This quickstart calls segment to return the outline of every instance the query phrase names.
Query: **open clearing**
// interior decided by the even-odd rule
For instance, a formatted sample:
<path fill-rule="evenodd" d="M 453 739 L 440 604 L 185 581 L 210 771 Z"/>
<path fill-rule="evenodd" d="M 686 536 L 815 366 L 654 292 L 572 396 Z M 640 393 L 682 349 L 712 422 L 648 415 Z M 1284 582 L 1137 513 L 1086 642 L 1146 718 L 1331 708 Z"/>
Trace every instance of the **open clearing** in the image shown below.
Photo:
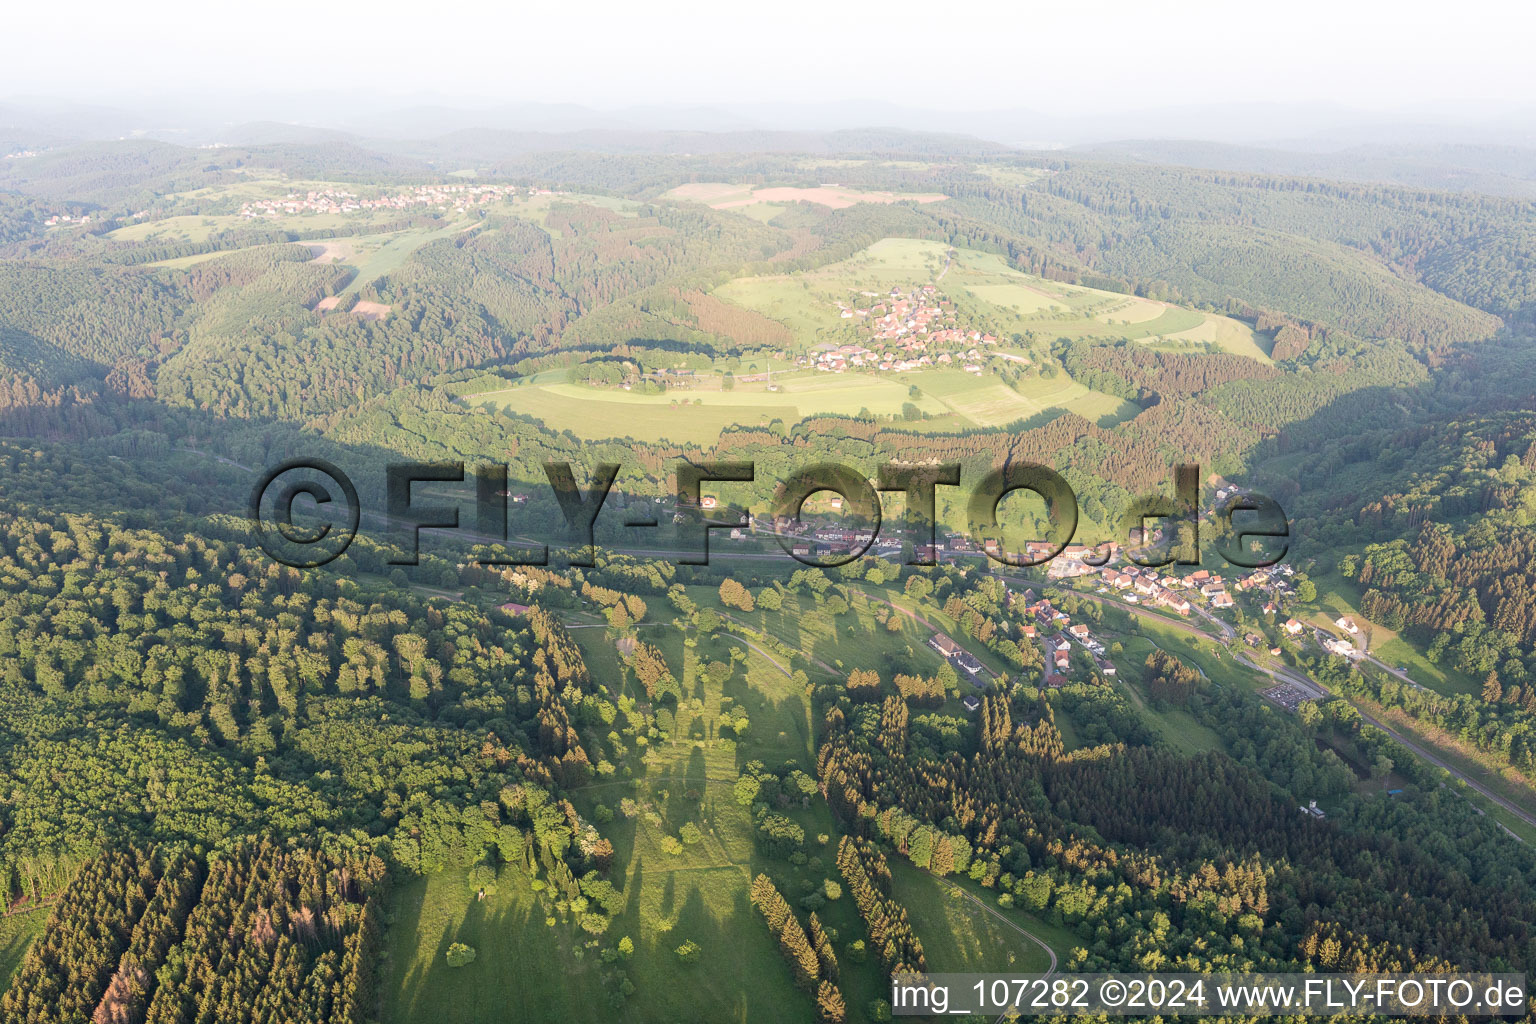
<path fill-rule="evenodd" d="M 43 933 L 52 909 L 51 905 L 43 904 L 28 910 L 15 912 L 0 918 L 0 986 L 7 985 L 24 958 L 32 943 Z"/>
<path fill-rule="evenodd" d="M 936 282 L 965 318 L 995 326 L 1003 336 L 1017 334 L 1032 342 L 1050 342 L 1058 338 L 1138 341 L 1175 349 L 1211 346 L 1269 364 L 1260 336 L 1239 321 L 1141 297 L 1057 282 L 1027 274 L 1010 267 L 1002 256 L 918 239 L 886 238 L 841 262 L 802 272 L 735 279 L 715 289 L 714 295 L 786 324 L 804 344 L 856 340 L 856 328 L 839 316 L 837 304 L 872 300 L 894 287 Z"/>
<path fill-rule="evenodd" d="M 1096 318 L 1108 323 L 1139 324 L 1160 317 L 1168 305 L 1164 303 L 1137 297 L 1127 296 L 1122 303 L 1113 306 L 1096 314 Z"/>
<path fill-rule="evenodd" d="M 462 400 L 471 405 L 490 403 L 509 412 L 533 416 L 554 430 L 569 430 L 587 440 L 628 437 L 709 444 L 731 425 L 766 426 L 779 419 L 786 427 L 816 414 L 898 415 L 910 404 L 934 419 L 892 422 L 891 426 L 928 430 L 998 427 L 1068 409 L 1106 427 L 1140 413 L 1137 405 L 1087 388 L 1066 377 L 1025 380 L 1019 392 L 991 377 L 979 377 L 959 371 L 936 370 L 889 377 L 866 374 L 811 374 L 775 379 L 780 391 L 768 392 L 763 385 L 739 385 L 732 391 L 690 389 L 650 395 L 561 381 L 543 382 L 467 396 Z M 910 395 L 912 385 L 920 390 L 917 396 Z"/>
<path fill-rule="evenodd" d="M 587 815 L 599 804 L 616 809 L 621 798 L 632 797 L 648 809 L 634 818 L 616 817 L 608 833 L 616 846 L 612 877 L 627 901 L 602 943 L 610 946 L 627 934 L 636 948 L 625 968 L 637 991 L 617 1013 L 608 1008 L 596 954 L 532 956 L 534 950 L 568 946 L 550 935 L 579 935 L 570 914 L 546 910 L 520 871 L 504 868 L 497 893 L 480 902 L 468 888 L 465 870 L 447 871 L 406 885 L 397 901 L 386 1001 L 395 1022 L 573 1020 L 617 1020 L 669 1024 L 708 1004 L 712 1020 L 789 1022 L 807 1019 L 809 1000 L 793 993 L 789 969 L 746 895 L 754 873 L 826 876 L 830 863 L 815 869 L 765 861 L 754 851 L 751 811 L 736 801 L 732 789 L 741 763 L 758 756 L 775 765 L 791 758 L 810 764 L 811 724 L 805 696 L 788 677 L 757 653 L 722 637 L 703 643 L 699 655 L 728 660 L 731 648 L 741 649 L 747 659 L 723 685 L 706 679 L 692 656 L 681 666 L 686 700 L 677 706 L 670 740 L 649 747 L 640 779 L 597 780 L 572 796 Z M 600 682 L 614 695 L 627 688 L 616 658 L 593 656 L 597 648 L 614 644 L 605 628 L 574 631 Z M 719 738 L 720 713 L 728 708 L 751 717 L 750 738 L 738 745 Z M 699 825 L 703 840 L 671 855 L 661 843 L 689 820 Z M 830 813 L 824 806 L 794 812 L 810 836 L 833 831 Z M 477 961 L 458 970 L 447 967 L 443 955 L 452 940 L 476 947 Z M 645 631 L 673 660 L 682 661 L 682 644 L 667 642 L 663 627 Z M 673 950 L 689 939 L 704 947 L 701 962 L 683 964 Z"/>
<path fill-rule="evenodd" d="M 892 888 L 899 902 L 905 907 L 914 922 L 921 922 L 919 932 L 930 971 L 940 972 L 1001 974 L 1014 973 L 1042 973 L 1051 966 L 1046 952 L 963 896 L 960 885 L 940 883 L 902 858 L 891 858 Z M 996 893 L 982 890 L 981 900 L 995 904 Z M 1069 951 L 1073 943 L 1061 943 L 1060 955 Z M 1057 936 L 1043 935 L 1047 943 Z M 1031 922 L 1031 931 L 1040 925 Z"/>
<path fill-rule="evenodd" d="M 847 188 L 835 185 L 823 185 L 816 187 L 758 187 L 719 183 L 694 183 L 677 187 L 666 193 L 667 197 L 703 203 L 715 209 L 737 209 L 762 204 L 782 204 L 805 201 L 840 210 L 861 203 L 886 204 L 900 202 L 932 203 L 948 199 L 946 195 L 934 193 L 901 193 Z"/>
<path fill-rule="evenodd" d="M 400 268 L 417 249 L 435 240 L 454 236 L 474 227 L 472 222 L 457 220 L 434 231 L 416 230 L 403 232 L 389 236 L 364 236 L 358 239 L 357 252 L 367 254 L 356 260 L 357 274 L 341 293 L 344 297 Z M 378 244 L 380 237 L 387 239 Z"/>
<path fill-rule="evenodd" d="M 1261 343 L 1268 343 L 1265 339 L 1250 327 L 1229 317 L 1202 313 L 1203 320 L 1194 326 L 1142 340 L 1169 345 L 1212 344 L 1226 352 L 1249 357 L 1269 365 L 1272 361 Z"/>
<path fill-rule="evenodd" d="M 811 1002 L 794 991 L 787 964 L 747 897 L 751 877 L 766 870 L 786 893 L 837 875 L 831 858 L 839 833 L 825 805 L 784 809 L 805 828 L 807 846 L 819 855 L 801 866 L 764 857 L 754 846 L 751 810 L 736 801 L 732 787 L 745 761 L 812 763 L 812 724 L 804 690 L 766 658 L 723 633 L 705 639 L 688 655 L 672 626 L 645 627 L 645 636 L 681 666 L 686 699 L 676 707 L 669 739 L 649 745 L 637 778 L 600 778 L 572 795 L 584 815 L 631 797 L 644 809 L 633 817 L 618 816 L 607 831 L 615 845 L 613 876 L 626 902 L 601 942 L 609 946 L 628 935 L 636 949 L 624 968 L 637 990 L 618 1012 L 608 1008 L 596 954 L 532 957 L 529 951 L 566 945 L 553 937 L 577 933 L 569 916 L 547 909 L 520 870 L 503 868 L 495 893 L 480 901 L 469 887 L 467 869 L 452 869 L 405 885 L 396 899 L 386 989 L 391 1022 L 570 1020 L 613 1020 L 662 1024 L 687 1019 L 700 1004 L 712 1007 L 710 1020 L 741 1022 L 808 1020 Z M 1025 954 L 1024 939 L 988 922 L 979 910 L 957 914 L 944 903 L 939 881 L 915 870 L 902 877 L 915 925 L 955 969 L 980 962 L 981 951 L 993 947 Z M 614 696 L 635 688 L 613 651 L 614 639 L 606 628 L 574 630 L 596 679 Z M 846 964 L 842 987 L 851 1006 L 864 1006 L 884 989 L 873 965 Z M 826 905 L 820 916 L 848 942 L 864 930 L 847 895 Z M 476 947 L 477 961 L 458 970 L 447 967 L 443 953 L 454 940 Z M 669 854 L 663 843 L 691 820 L 702 830 L 702 841 Z M 745 658 L 723 683 L 699 671 L 700 661 L 729 661 L 732 650 Z M 737 743 L 723 738 L 719 730 L 725 714 L 750 716 L 750 731 Z M 686 966 L 673 952 L 690 939 L 704 948 L 700 963 Z"/>
<path fill-rule="evenodd" d="M 741 766 L 755 758 L 769 765 L 813 763 L 813 726 L 805 690 L 768 659 L 725 631 L 702 637 L 691 650 L 671 625 L 641 625 L 645 637 L 682 669 L 684 700 L 675 706 L 668 739 L 648 745 L 633 774 L 597 778 L 571 795 L 587 817 L 633 799 L 640 812 L 616 816 L 605 832 L 615 844 L 613 876 L 626 901 L 599 944 L 610 947 L 628 935 L 635 951 L 623 968 L 636 990 L 617 1010 L 609 1008 L 597 952 L 569 953 L 569 939 L 580 934 L 569 913 L 551 907 L 520 868 L 502 867 L 494 892 L 479 900 L 464 866 L 405 882 L 393 897 L 389 958 L 383 979 L 387 1024 L 435 1024 L 447 1020 L 485 1024 L 533 1020 L 610 1020 L 635 1024 L 665 1024 L 693 1018 L 698 1005 L 711 1006 L 709 1020 L 745 1023 L 806 1021 L 813 1013 L 809 997 L 795 991 L 788 967 L 747 895 L 751 877 L 766 871 L 785 894 L 799 894 L 839 876 L 832 860 L 841 832 L 824 803 L 780 808 L 805 829 L 805 864 L 767 857 L 754 846 L 751 809 L 738 803 L 732 790 Z M 1049 962 L 1045 951 L 940 880 L 892 855 L 893 885 L 936 971 L 1039 971 Z M 870 602 L 860 597 L 849 612 L 834 621 L 806 597 L 792 596 L 781 612 L 730 613 L 821 659 L 837 660 L 851 642 L 867 655 L 867 637 L 878 637 L 890 655 L 915 659 L 928 672 L 938 664 L 914 623 L 895 633 L 876 628 Z M 614 633 L 602 626 L 572 630 L 596 681 L 615 699 L 638 688 L 615 653 Z M 873 957 L 861 965 L 845 958 L 839 983 L 854 1018 L 889 989 Z M 847 892 L 817 912 L 843 951 L 851 940 L 868 935 Z M 474 963 L 454 970 L 444 958 L 451 942 L 466 942 L 478 951 Z M 670 854 L 663 843 L 692 820 L 703 839 Z M 745 736 L 734 742 L 719 731 L 727 715 L 751 718 Z M 721 682 L 700 671 L 703 662 L 731 662 L 733 650 L 741 660 Z M 703 947 L 700 963 L 684 965 L 673 951 L 689 939 Z M 693 600 L 720 609 L 716 587 L 688 587 Z"/>
<path fill-rule="evenodd" d="M 1085 387 L 1064 374 L 1051 378 L 1025 378 L 1018 390 L 1001 383 L 989 383 L 987 378 L 958 371 L 934 371 L 926 373 L 902 375 L 902 381 L 911 381 L 965 419 L 979 426 L 997 427 L 1047 414 L 1054 410 L 1068 410 L 1104 426 L 1130 419 L 1142 410 L 1135 404 Z"/>
<path fill-rule="evenodd" d="M 760 385 L 738 385 L 733 391 L 679 389 L 665 394 L 641 394 L 614 388 L 597 388 L 563 381 L 519 387 L 466 397 L 470 405 L 491 402 L 509 411 L 534 416 L 556 431 L 568 429 L 587 439 L 628 436 L 649 439 L 663 438 L 704 443 L 717 438 L 721 430 L 734 425 L 766 425 L 777 419 L 788 425 L 818 413 L 895 415 L 908 403 L 937 416 L 949 411 L 946 404 L 932 397 L 910 398 L 907 385 L 891 378 L 868 375 L 803 375 L 785 379 L 776 393 Z"/>
<path fill-rule="evenodd" d="M 990 351 L 1007 365 L 1030 367 L 1021 375 L 936 368 L 888 374 L 799 372 L 775 377 L 772 392 L 763 381 L 739 382 L 732 391 L 720 391 L 718 378 L 703 377 L 658 395 L 576 384 L 547 375 L 521 386 L 464 397 L 469 404 L 491 403 L 588 440 L 629 437 L 709 445 L 731 426 L 767 426 L 780 419 L 787 426 L 816 414 L 891 416 L 890 428 L 938 432 L 1039 423 L 1068 411 L 1107 428 L 1135 417 L 1142 410 L 1134 403 L 1087 388 L 1063 372 L 1035 371 L 1052 359 L 1042 348 L 1059 338 L 1128 339 L 1159 348 L 1200 351 L 1213 348 L 1269 362 L 1253 330 L 1235 320 L 1144 298 L 1051 281 L 1016 271 L 998 254 L 952 249 L 941 242 L 887 237 L 837 264 L 797 273 L 737 278 L 715 288 L 712 295 L 783 323 L 794 335 L 799 351 L 870 340 L 852 320 L 842 317 L 838 306 L 874 303 L 891 289 L 937 281 L 964 323 L 989 324 L 1005 342 Z M 758 192 L 720 182 L 683 186 L 673 194 L 719 205 L 736 203 Z M 911 405 L 928 419 L 904 419 Z M 379 253 L 369 263 L 388 262 L 388 253 Z"/>

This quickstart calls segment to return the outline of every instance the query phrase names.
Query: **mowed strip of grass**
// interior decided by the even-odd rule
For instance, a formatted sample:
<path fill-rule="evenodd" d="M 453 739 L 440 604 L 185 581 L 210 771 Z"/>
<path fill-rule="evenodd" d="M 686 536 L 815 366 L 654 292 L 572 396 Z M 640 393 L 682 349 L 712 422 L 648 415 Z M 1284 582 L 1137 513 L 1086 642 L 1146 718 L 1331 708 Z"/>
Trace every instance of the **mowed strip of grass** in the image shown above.
<path fill-rule="evenodd" d="M 1270 341 L 1246 325 L 1229 317 L 1195 313 L 1178 309 L 1178 313 L 1189 313 L 1201 319 L 1192 326 L 1179 326 L 1186 322 L 1186 318 L 1170 319 L 1163 318 L 1134 326 L 1146 332 L 1139 340 L 1152 346 L 1176 351 L 1197 344 L 1211 344 L 1228 353 L 1247 357 L 1268 365 L 1273 362 L 1266 348 Z"/>
<path fill-rule="evenodd" d="M 915 385 L 927 395 L 931 395 L 958 415 L 979 426 L 999 427 L 1057 410 L 1071 411 L 1105 427 L 1133 417 L 1142 410 L 1136 404 L 1084 387 L 1063 373 L 1053 378 L 1025 377 L 1015 389 L 990 376 L 979 376 L 959 370 L 937 370 L 903 375 L 902 384 Z"/>
<path fill-rule="evenodd" d="M 466 220 L 455 220 L 449 224 L 433 231 L 415 230 L 401 232 L 390 235 L 384 243 L 362 258 L 353 261 L 357 268 L 357 274 L 341 294 L 348 295 L 400 268 L 416 250 L 437 239 L 452 237 L 465 231 L 473 223 Z"/>

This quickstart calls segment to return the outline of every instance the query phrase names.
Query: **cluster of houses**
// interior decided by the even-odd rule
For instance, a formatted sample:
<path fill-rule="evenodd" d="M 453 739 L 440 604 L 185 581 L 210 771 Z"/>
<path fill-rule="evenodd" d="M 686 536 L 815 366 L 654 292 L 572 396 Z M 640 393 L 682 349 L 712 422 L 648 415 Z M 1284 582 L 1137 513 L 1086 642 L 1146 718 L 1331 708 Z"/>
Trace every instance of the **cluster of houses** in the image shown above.
<path fill-rule="evenodd" d="M 1152 569 L 1131 565 L 1121 568 L 1105 566 L 1097 570 L 1103 587 L 1107 590 L 1123 592 L 1129 603 L 1148 603 L 1169 609 L 1180 615 L 1188 616 L 1192 608 L 1191 602 L 1182 592 L 1186 590 L 1196 590 L 1209 599 L 1213 607 L 1231 607 L 1231 598 L 1224 590 L 1221 579 L 1212 577 L 1204 569 L 1183 578 L 1170 573 L 1160 574 Z"/>
<path fill-rule="evenodd" d="M 1234 583 L 1235 590 L 1252 594 L 1263 594 L 1267 599 L 1263 607 L 1264 614 L 1274 614 L 1281 600 L 1295 592 L 1289 579 L 1294 573 L 1294 568 L 1283 564 L 1264 569 L 1256 569 Z"/>
<path fill-rule="evenodd" d="M 957 364 L 966 371 L 980 376 L 986 358 L 980 347 L 996 346 L 999 340 L 989 333 L 959 325 L 951 302 L 931 284 L 904 289 L 894 287 L 886 294 L 862 292 L 862 297 L 877 300 L 866 308 L 838 302 L 839 318 L 862 321 L 869 330 L 874 347 L 851 344 L 822 349 L 804 362 L 826 372 L 843 372 L 858 368 L 900 371 Z"/>
<path fill-rule="evenodd" d="M 760 517 L 750 515 L 747 524 L 751 532 L 792 539 L 791 553 L 797 557 L 835 556 L 869 548 L 871 540 L 871 531 L 868 526 L 848 525 L 832 522 L 797 521 L 790 516 Z M 833 496 L 829 503 L 834 510 L 843 508 L 843 501 L 840 496 Z M 899 547 L 886 545 L 881 549 L 887 553 L 900 551 Z M 714 507 L 706 503 L 705 508 Z M 705 502 L 712 500 L 706 497 Z"/>
<path fill-rule="evenodd" d="M 1289 566 L 1278 566 L 1268 570 L 1256 570 L 1232 582 L 1230 591 L 1226 580 L 1203 569 L 1182 576 L 1132 564 L 1117 568 L 1113 564 L 1119 551 L 1113 542 L 1093 548 L 1082 545 L 1069 545 L 1047 564 L 1047 577 L 1053 580 L 1070 579 L 1098 575 L 1104 590 L 1123 592 L 1128 603 L 1148 603 L 1168 608 L 1181 615 L 1191 614 L 1190 597 L 1197 595 L 1215 610 L 1231 608 L 1235 605 L 1234 593 L 1261 592 L 1270 596 L 1263 609 L 1266 614 L 1273 614 L 1278 608 L 1277 600 L 1291 592 L 1290 584 L 1284 579 L 1295 571 Z M 1024 551 L 1031 560 L 1053 548 L 1048 542 L 1031 542 Z"/>
<path fill-rule="evenodd" d="M 1064 685 L 1070 673 L 1072 648 L 1075 643 L 1087 651 L 1100 672 L 1107 676 L 1114 676 L 1117 668 L 1107 659 L 1104 645 L 1084 623 L 1073 623 L 1069 615 L 1052 605 L 1048 599 L 1037 598 L 1032 589 L 1027 589 L 1020 594 L 1008 594 L 1009 607 L 1020 607 L 1026 621 L 1020 626 L 1023 637 L 1032 640 L 1047 632 L 1052 634 L 1045 642 L 1047 662 L 1044 678 L 1045 685 L 1054 688 Z"/>
<path fill-rule="evenodd" d="M 867 547 L 870 538 L 868 530 L 828 527 L 815 530 L 810 537 L 798 537 L 791 545 L 791 553 L 798 557 L 839 556 Z M 782 531 L 783 535 L 790 535 L 791 528 Z"/>
<path fill-rule="evenodd" d="M 1356 647 L 1353 641 L 1335 636 L 1319 629 L 1317 635 L 1322 648 L 1332 654 L 1348 658 L 1352 660 L 1358 660 L 1364 656 L 1364 652 Z M 1298 637 L 1308 628 L 1306 624 L 1294 618 L 1289 618 L 1280 626 L 1284 633 L 1291 637 Z M 1351 617 L 1345 616 L 1336 620 L 1335 625 L 1351 636 L 1358 635 L 1361 630 Z"/>
<path fill-rule="evenodd" d="M 58 214 L 47 218 L 44 222 L 44 226 L 51 227 L 70 224 L 85 224 L 90 222 L 91 218 L 89 214 L 82 214 L 78 216 L 72 216 L 64 214 Z"/>
<path fill-rule="evenodd" d="M 962 353 L 914 354 L 909 347 L 906 351 L 876 351 L 857 344 L 845 344 L 840 346 L 827 346 L 797 360 L 797 364 L 823 372 L 840 373 L 858 369 L 903 372 L 928 368 L 960 366 L 964 371 L 979 375 L 983 373 L 985 356 L 974 347 Z"/>
<path fill-rule="evenodd" d="M 971 654 L 958 645 L 953 639 L 942 633 L 937 633 L 928 640 L 928 645 L 943 657 L 975 685 L 979 688 L 985 684 L 982 675 L 984 669 L 981 663 Z"/>
<path fill-rule="evenodd" d="M 238 212 L 241 217 L 250 218 L 322 214 L 342 214 L 364 211 L 427 208 L 463 212 L 475 206 L 496 202 L 519 195 L 551 195 L 551 191 L 509 185 L 440 184 L 418 186 L 398 193 L 372 198 L 363 198 L 346 190 L 330 188 L 291 193 L 281 198 L 256 200 L 245 203 Z"/>

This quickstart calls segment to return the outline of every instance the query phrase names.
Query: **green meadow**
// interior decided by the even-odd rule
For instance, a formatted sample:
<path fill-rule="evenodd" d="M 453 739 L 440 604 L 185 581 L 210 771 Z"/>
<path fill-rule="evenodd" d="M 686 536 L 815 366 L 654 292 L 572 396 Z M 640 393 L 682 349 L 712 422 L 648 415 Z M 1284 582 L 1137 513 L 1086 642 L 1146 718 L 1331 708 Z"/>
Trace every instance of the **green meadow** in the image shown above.
<path fill-rule="evenodd" d="M 704 444 L 712 443 L 722 430 L 735 425 L 765 426 L 778 419 L 788 426 L 801 419 L 821 413 L 899 415 L 908 402 L 934 416 L 945 416 L 950 407 L 932 396 L 910 397 L 906 382 L 872 375 L 803 373 L 774 380 L 780 390 L 770 392 L 762 385 L 739 384 L 733 391 L 720 391 L 717 386 L 670 390 L 665 394 L 647 394 L 545 379 L 537 383 L 471 396 L 465 400 L 477 405 L 488 402 L 508 411 L 533 416 L 554 430 L 571 430 L 583 438 L 631 437 L 648 440 L 663 439 Z"/>
<path fill-rule="evenodd" d="M 838 315 L 835 303 L 870 299 L 893 288 L 933 282 L 955 302 L 958 310 L 996 325 L 1004 337 L 1017 333 L 1048 341 L 1058 338 L 1128 339 L 1172 350 L 1216 348 L 1269 363 L 1261 337 L 1237 320 L 1148 299 L 1048 280 L 1018 271 L 997 254 L 951 248 L 940 242 L 888 237 L 845 260 L 794 274 L 739 278 L 717 288 L 713 294 L 783 322 L 807 343 L 841 340 L 851 329 Z"/>
<path fill-rule="evenodd" d="M 795 990 L 787 965 L 747 897 L 750 880 L 765 871 L 792 900 L 838 876 L 833 858 L 840 832 L 824 802 L 781 809 L 805 829 L 808 860 L 798 865 L 766 857 L 754 847 L 752 813 L 735 800 L 733 787 L 742 765 L 752 760 L 811 769 L 814 758 L 809 698 L 779 654 L 762 654 L 726 624 L 718 634 L 688 641 L 670 625 L 642 625 L 643 636 L 682 666 L 684 695 L 665 740 L 640 746 L 616 773 L 577 790 L 571 797 L 585 817 L 618 810 L 626 797 L 638 813 L 617 815 L 605 831 L 615 845 L 613 877 L 627 901 L 606 935 L 596 940 L 582 936 L 568 913 L 549 905 L 519 868 L 503 867 L 491 893 L 480 897 L 465 866 L 407 882 L 395 895 L 384 981 L 389 1024 L 456 1022 L 487 1024 L 531 1020 L 612 1020 L 661 1024 L 690 1019 L 700 1004 L 712 1007 L 710 1020 L 804 1022 L 811 1014 L 810 999 Z M 1048 959 L 1035 943 L 956 893 L 956 887 L 892 857 L 895 885 L 936 970 L 1042 970 Z M 863 599 L 833 623 L 791 601 L 778 613 L 733 611 L 737 621 L 808 652 L 813 677 L 826 674 L 816 661 L 836 661 L 840 646 L 851 643 L 867 654 L 870 641 L 934 670 L 939 660 L 921 643 L 930 633 L 908 620 L 896 633 L 877 627 L 873 602 Z M 638 692 L 617 654 L 613 631 L 600 626 L 572 630 L 595 677 L 616 700 Z M 872 959 L 861 965 L 845 955 L 840 983 L 853 1021 L 866 1020 L 865 1008 L 887 990 Z M 609 1008 L 598 951 L 630 937 L 635 951 L 622 967 L 636 988 L 620 1010 Z M 840 954 L 866 932 L 846 893 L 818 911 Z M 476 960 L 465 967 L 449 967 L 444 954 L 454 941 L 475 947 Z M 699 827 L 701 839 L 675 853 L 674 839 L 689 821 Z M 730 662 L 736 669 L 720 683 L 700 670 L 705 662 Z M 698 963 L 685 964 L 674 951 L 687 940 L 703 947 Z M 750 723 L 741 737 L 722 735 L 721 724 L 745 715 Z M 720 607 L 712 587 L 688 590 L 699 604 Z"/>
<path fill-rule="evenodd" d="M 897 373 L 794 371 L 784 358 L 760 353 L 734 369 L 740 377 L 774 364 L 774 381 L 738 381 L 732 390 L 722 390 L 719 376 L 707 374 L 678 384 L 662 395 L 570 382 L 555 371 L 501 390 L 465 396 L 466 403 L 492 405 L 590 440 L 627 437 L 709 445 L 731 426 L 786 425 L 820 414 L 887 417 L 890 427 L 936 433 L 1042 422 L 1069 411 L 1108 429 L 1142 412 L 1133 402 L 1087 388 L 1063 372 L 1039 374 L 1032 367 L 1051 361 L 1038 342 L 1071 337 L 1126 338 L 1169 351 L 1218 349 L 1269 362 L 1253 331 L 1237 321 L 1155 301 L 1036 278 L 1010 268 L 1000 256 L 914 239 L 888 238 L 830 266 L 789 274 L 736 278 L 714 289 L 713 295 L 783 323 L 793 332 L 799 350 L 868 340 L 852 322 L 839 316 L 838 304 L 870 303 L 891 289 L 937 280 L 968 322 L 997 326 L 1005 343 L 996 351 L 1031 369 L 1010 382 L 992 372 L 977 374 L 942 367 Z M 385 272 L 415 246 L 402 239 L 373 254 L 360 270 L 359 283 Z M 904 419 L 914 406 L 926 419 Z"/>
<path fill-rule="evenodd" d="M 470 405 L 490 404 L 513 413 L 532 416 L 554 430 L 569 430 L 585 439 L 624 437 L 709 444 L 731 426 L 766 426 L 779 419 L 787 426 L 817 414 L 892 416 L 891 427 L 937 431 L 999 426 L 1070 411 L 1107 427 L 1140 413 L 1137 405 L 1084 387 L 1062 373 L 1055 378 L 1023 378 L 1017 390 L 990 376 L 978 376 L 956 370 L 935 370 L 886 376 L 805 372 L 775 378 L 776 391 L 768 391 L 763 384 L 742 384 L 724 392 L 710 379 L 697 388 L 676 388 L 664 394 L 646 394 L 568 382 L 551 373 L 523 385 L 464 397 Z M 909 404 L 932 418 L 908 421 L 899 418 Z"/>
<path fill-rule="evenodd" d="M 35 939 L 42 935 L 52 909 L 50 905 L 41 905 L 28 910 L 12 912 L 0 918 L 0 985 L 8 984 Z"/>
<path fill-rule="evenodd" d="M 1195 754 L 1210 750 L 1222 750 L 1225 745 L 1215 731 L 1198 721 L 1186 708 L 1165 703 L 1153 704 L 1145 690 L 1146 660 L 1163 641 L 1159 639 L 1158 644 L 1144 636 L 1131 635 L 1120 640 L 1124 650 L 1124 656 L 1116 659 L 1118 672 L 1115 681 L 1116 688 L 1126 695 L 1144 719 L 1172 746 L 1186 754 Z"/>
<path fill-rule="evenodd" d="M 808 767 L 812 746 L 808 701 L 785 673 L 763 657 L 734 641 L 710 639 L 684 659 L 684 693 L 669 740 L 646 748 L 635 776 L 597 781 L 572 795 L 584 815 L 601 805 L 617 811 L 621 797 L 633 799 L 643 810 L 633 818 L 618 816 L 605 831 L 615 845 L 613 877 L 628 903 L 600 944 L 611 946 L 627 935 L 635 945 L 625 969 L 637 989 L 618 1014 L 608 1008 L 595 948 L 583 948 L 576 925 L 544 907 L 520 872 L 504 868 L 495 896 L 476 900 L 464 870 L 443 872 L 407 887 L 398 895 L 387 984 L 395 1021 L 492 1022 L 613 1019 L 660 1024 L 686 1018 L 700 1005 L 712 1006 L 713 1019 L 743 1022 L 804 1020 L 811 1010 L 808 998 L 796 992 L 788 968 L 747 896 L 751 878 L 762 869 L 779 876 L 836 874 L 828 855 L 817 869 L 765 862 L 754 852 L 751 811 L 736 802 L 732 789 L 742 762 L 758 757 L 775 766 L 791 759 Z M 598 649 L 615 645 L 606 628 L 574 631 L 596 675 L 615 697 L 627 689 L 617 657 L 595 656 Z M 729 659 L 733 646 L 747 655 L 732 678 L 717 687 L 700 672 L 698 658 Z M 833 833 L 830 811 L 823 806 L 792 812 L 811 836 Z M 751 732 L 739 745 L 719 735 L 721 714 L 748 714 Z M 662 844 L 687 822 L 695 822 L 704 838 L 674 855 Z M 443 957 L 448 944 L 457 941 L 476 947 L 477 959 L 465 968 L 450 968 Z M 704 949 L 699 963 L 684 964 L 674 950 L 690 939 Z M 646 638 L 679 658 L 682 647 L 646 630 Z M 573 939 L 581 954 L 550 955 Z"/>

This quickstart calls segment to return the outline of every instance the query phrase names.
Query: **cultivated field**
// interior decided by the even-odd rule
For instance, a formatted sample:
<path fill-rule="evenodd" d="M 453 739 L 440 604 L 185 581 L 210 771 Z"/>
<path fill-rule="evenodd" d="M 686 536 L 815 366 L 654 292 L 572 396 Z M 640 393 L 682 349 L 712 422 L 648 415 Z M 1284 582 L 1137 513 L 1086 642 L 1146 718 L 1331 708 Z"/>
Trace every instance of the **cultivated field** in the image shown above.
<path fill-rule="evenodd" d="M 815 414 L 899 415 L 908 403 L 934 419 L 892 422 L 892 426 L 933 431 L 1002 426 L 1068 409 L 1105 426 L 1133 417 L 1140 409 L 1132 403 L 1088 389 L 1063 374 L 1053 380 L 1028 380 L 1022 392 L 1001 383 L 957 371 L 933 371 L 884 377 L 863 374 L 805 375 L 785 379 L 779 392 L 768 392 L 760 386 L 738 385 L 734 391 L 691 389 L 649 395 L 566 382 L 533 384 L 464 397 L 466 402 L 477 405 L 487 402 L 511 412 L 533 416 L 554 430 L 570 430 L 585 439 L 628 437 L 709 444 L 732 425 L 766 426 L 779 419 L 786 427 Z M 921 392 L 915 398 L 908 390 L 913 385 Z"/>

